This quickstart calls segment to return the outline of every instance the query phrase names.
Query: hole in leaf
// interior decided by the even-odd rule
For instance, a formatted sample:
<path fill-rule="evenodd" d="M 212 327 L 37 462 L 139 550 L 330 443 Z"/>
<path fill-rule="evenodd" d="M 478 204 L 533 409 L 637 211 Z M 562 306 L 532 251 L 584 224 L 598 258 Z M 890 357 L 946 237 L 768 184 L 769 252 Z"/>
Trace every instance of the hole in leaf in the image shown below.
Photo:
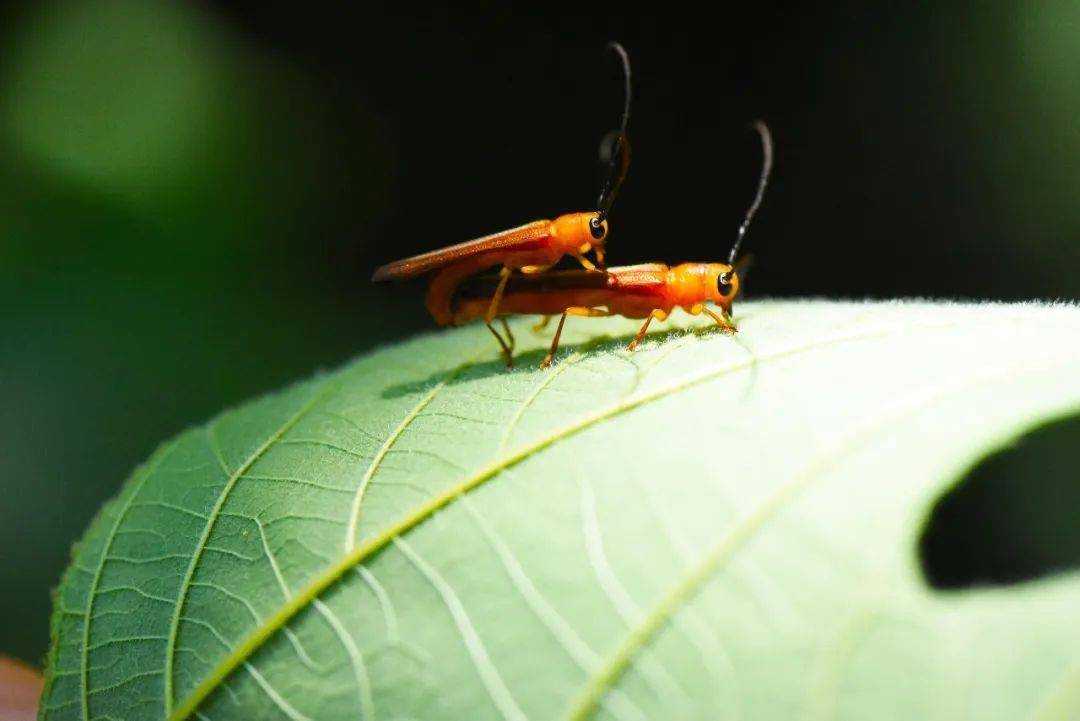
<path fill-rule="evenodd" d="M 1046 575 L 1080 567 L 1080 415 L 1034 429 L 1011 447 L 988 457 L 971 470 L 964 480 L 936 504 L 920 539 L 919 550 L 924 575 L 933 588 L 953 589 L 979 585 L 1002 585 L 1031 580 Z"/>

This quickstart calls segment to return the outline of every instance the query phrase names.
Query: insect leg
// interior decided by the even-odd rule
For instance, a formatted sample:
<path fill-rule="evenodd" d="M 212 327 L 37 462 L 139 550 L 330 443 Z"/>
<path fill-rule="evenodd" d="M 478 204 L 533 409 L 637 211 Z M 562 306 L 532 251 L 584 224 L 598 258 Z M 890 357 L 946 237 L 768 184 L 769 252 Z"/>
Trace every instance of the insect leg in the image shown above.
<path fill-rule="evenodd" d="M 585 269 L 589 271 L 598 271 L 597 267 L 583 255 L 576 255 L 574 256 Z"/>
<path fill-rule="evenodd" d="M 654 318 L 657 320 L 662 321 L 666 319 L 668 315 L 665 311 L 658 309 L 654 309 L 647 318 L 634 339 L 629 345 L 627 351 L 633 351 L 641 341 L 646 333 L 650 324 Z"/>
<path fill-rule="evenodd" d="M 542 273 L 553 267 L 550 265 L 528 265 L 526 266 L 522 266 L 519 270 L 526 275 L 532 275 Z"/>
<path fill-rule="evenodd" d="M 737 328 L 728 321 L 730 320 L 726 317 L 726 314 L 722 315 L 716 313 L 707 307 L 702 306 L 702 310 L 712 318 L 723 332 L 733 334 L 737 331 Z"/>
<path fill-rule="evenodd" d="M 501 270 L 499 276 L 499 281 L 485 317 L 485 322 L 487 327 L 495 337 L 501 348 L 508 367 L 513 366 L 512 346 L 514 342 L 507 343 L 493 325 L 493 320 L 497 317 L 499 305 L 512 272 L 509 267 L 504 266 Z"/>
<path fill-rule="evenodd" d="M 508 368 L 513 367 L 513 362 L 512 349 L 489 322 L 487 326 L 492 333 L 499 344 Z"/>
<path fill-rule="evenodd" d="M 540 368 L 547 368 L 551 363 L 555 354 L 558 349 L 559 342 L 565 321 L 568 315 L 573 315 L 589 317 L 600 317 L 612 315 L 609 311 L 592 308 L 577 306 L 571 306 L 564 310 L 561 316 L 547 356 L 540 364 Z"/>
<path fill-rule="evenodd" d="M 540 321 L 532 327 L 533 333 L 538 333 L 545 329 L 549 325 L 552 316 L 548 315 L 544 315 Z"/>
<path fill-rule="evenodd" d="M 506 337 L 508 341 L 511 353 L 513 352 L 515 345 L 515 339 L 511 331 L 507 321 L 505 317 L 499 317 Z"/>

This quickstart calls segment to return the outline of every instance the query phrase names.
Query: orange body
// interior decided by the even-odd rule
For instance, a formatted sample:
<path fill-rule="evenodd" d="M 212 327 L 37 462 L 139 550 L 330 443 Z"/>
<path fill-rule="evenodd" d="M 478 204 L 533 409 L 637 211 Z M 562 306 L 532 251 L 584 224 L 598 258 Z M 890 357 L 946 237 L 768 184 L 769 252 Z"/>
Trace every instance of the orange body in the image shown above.
<path fill-rule="evenodd" d="M 738 277 L 729 265 L 717 263 L 686 263 L 671 267 L 660 263 L 608 268 L 605 272 L 566 271 L 514 278 L 507 285 L 499 307 L 500 315 L 523 314 L 558 315 L 570 307 L 603 308 L 608 314 L 634 318 L 647 318 L 657 310 L 666 315 L 678 307 L 693 315 L 701 314 L 706 302 L 714 302 L 729 314 L 733 298 L 738 292 Z M 464 285 L 453 307 L 452 322 L 456 326 L 483 317 L 489 306 L 494 286 L 494 279 L 477 279 Z M 719 280 L 726 275 L 726 283 Z"/>
<path fill-rule="evenodd" d="M 763 161 L 757 191 L 728 256 L 728 263 L 686 263 L 671 267 L 660 263 L 626 266 L 599 271 L 583 256 L 594 249 L 599 266 L 603 262 L 603 244 L 607 234 L 606 216 L 628 168 L 630 151 L 626 135 L 629 101 L 629 67 L 624 50 L 615 43 L 614 48 L 623 59 L 627 77 L 627 100 L 621 129 L 615 139 L 609 177 L 602 190 L 596 212 L 567 214 L 552 221 L 537 221 L 522 227 L 393 263 L 376 270 L 373 281 L 408 277 L 435 270 L 426 298 L 428 310 L 439 325 L 458 325 L 481 318 L 499 343 L 508 365 L 512 365 L 515 340 L 504 316 L 520 314 L 542 314 L 546 321 L 557 313 L 561 316 L 542 368 L 551 364 L 568 315 L 591 317 L 617 315 L 645 320 L 627 350 L 633 350 L 642 340 L 653 320 L 664 321 L 676 307 L 692 315 L 707 314 L 723 332 L 736 333 L 730 317 L 732 305 L 739 292 L 738 250 L 763 197 L 772 166 L 772 139 L 767 127 L 759 121 L 753 124 L 762 141 Z M 565 255 L 576 257 L 586 270 L 544 273 Z M 480 272 L 497 265 L 503 266 L 497 277 L 477 277 Z M 503 335 L 492 324 L 497 318 L 503 323 Z M 707 306 L 707 302 L 719 305 L 719 314 Z"/>
<path fill-rule="evenodd" d="M 429 311 L 438 324 L 443 326 L 452 324 L 451 300 L 457 287 L 463 280 L 496 266 L 528 273 L 538 273 L 556 264 L 567 254 L 577 258 L 589 269 L 593 265 L 583 256 L 590 251 L 594 251 L 598 262 L 602 264 L 604 243 L 608 228 L 606 221 L 595 222 L 598 216 L 595 211 L 561 215 L 553 221 L 541 220 L 523 226 L 384 265 L 373 274 L 373 281 L 401 279 L 434 272 L 427 291 L 426 302 Z"/>
<path fill-rule="evenodd" d="M 734 333 L 736 329 L 730 322 L 731 305 L 739 290 L 738 274 L 731 265 L 718 263 L 687 263 L 672 267 L 662 264 L 648 264 L 610 268 L 603 272 L 567 271 L 512 278 L 474 278 L 462 284 L 452 307 L 451 321 L 458 325 L 484 316 L 490 326 L 493 299 L 499 298 L 498 315 L 525 314 L 561 315 L 549 352 L 541 364 L 541 368 L 549 366 L 556 352 L 567 316 L 620 316 L 646 319 L 627 349 L 632 350 L 641 342 L 652 320 L 664 320 L 676 306 L 693 315 L 707 313 L 724 332 Z M 722 311 L 719 315 L 705 306 L 707 302 L 716 303 Z"/>

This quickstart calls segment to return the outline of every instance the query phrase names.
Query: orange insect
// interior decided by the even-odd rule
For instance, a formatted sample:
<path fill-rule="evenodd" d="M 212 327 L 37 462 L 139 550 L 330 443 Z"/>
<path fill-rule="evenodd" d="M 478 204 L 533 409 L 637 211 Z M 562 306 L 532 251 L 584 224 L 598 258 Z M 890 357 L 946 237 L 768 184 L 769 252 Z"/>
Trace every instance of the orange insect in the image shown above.
<path fill-rule="evenodd" d="M 603 267 L 603 251 L 608 232 L 608 216 L 629 167 L 630 149 L 627 133 L 631 95 L 631 79 L 628 55 L 621 45 L 613 42 L 608 45 L 621 59 L 625 83 L 624 106 L 619 130 L 613 132 L 607 176 L 601 191 L 595 211 L 564 214 L 552 220 L 538 220 L 522 226 L 387 264 L 374 271 L 373 281 L 398 280 L 434 272 L 426 293 L 426 306 L 436 322 L 442 326 L 454 324 L 451 303 L 457 286 L 465 279 L 498 265 L 503 265 L 485 311 L 480 315 L 498 342 L 508 363 L 512 363 L 513 337 L 504 318 L 502 322 L 507 336 L 506 341 L 493 326 L 506 285 L 515 269 L 528 276 L 545 272 L 567 255 L 575 257 L 587 271 L 596 272 L 596 266 Z M 595 255 L 595 265 L 585 257 L 591 250 Z"/>
<path fill-rule="evenodd" d="M 539 328 L 546 324 L 551 315 L 562 314 L 549 351 L 541 366 L 551 365 L 567 315 L 595 317 L 616 315 L 646 319 L 628 349 L 632 350 L 640 343 L 654 319 L 662 321 L 677 307 L 693 315 L 704 313 L 710 316 L 721 330 L 728 333 L 737 332 L 731 321 L 732 304 L 740 289 L 739 266 L 735 259 L 746 231 L 763 198 L 772 166 L 772 143 L 770 134 L 764 123 L 758 122 L 753 125 L 761 137 L 764 158 L 756 196 L 741 225 L 727 263 L 685 263 L 672 267 L 662 264 L 647 264 L 609 268 L 601 273 L 576 270 L 554 272 L 537 277 L 515 277 L 508 283 L 496 278 L 477 278 L 462 284 L 453 309 L 453 324 L 459 325 L 485 315 L 494 293 L 501 293 L 500 314 L 542 314 L 547 316 Z M 720 310 L 719 314 L 706 306 L 707 301 L 716 304 Z"/>

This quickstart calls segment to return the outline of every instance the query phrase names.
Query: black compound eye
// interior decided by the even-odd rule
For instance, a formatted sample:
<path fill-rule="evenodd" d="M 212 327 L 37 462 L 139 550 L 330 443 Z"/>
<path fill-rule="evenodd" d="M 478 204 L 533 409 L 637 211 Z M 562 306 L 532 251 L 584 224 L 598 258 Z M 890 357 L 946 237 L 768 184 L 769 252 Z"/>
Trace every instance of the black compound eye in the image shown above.
<path fill-rule="evenodd" d="M 590 232 L 593 238 L 599 240 L 603 238 L 606 234 L 606 230 L 599 218 L 595 217 L 590 220 L 589 224 Z"/>
<path fill-rule="evenodd" d="M 717 288 L 720 295 L 725 296 L 729 295 L 732 291 L 731 278 L 731 274 L 726 272 L 718 275 L 717 280 Z"/>

